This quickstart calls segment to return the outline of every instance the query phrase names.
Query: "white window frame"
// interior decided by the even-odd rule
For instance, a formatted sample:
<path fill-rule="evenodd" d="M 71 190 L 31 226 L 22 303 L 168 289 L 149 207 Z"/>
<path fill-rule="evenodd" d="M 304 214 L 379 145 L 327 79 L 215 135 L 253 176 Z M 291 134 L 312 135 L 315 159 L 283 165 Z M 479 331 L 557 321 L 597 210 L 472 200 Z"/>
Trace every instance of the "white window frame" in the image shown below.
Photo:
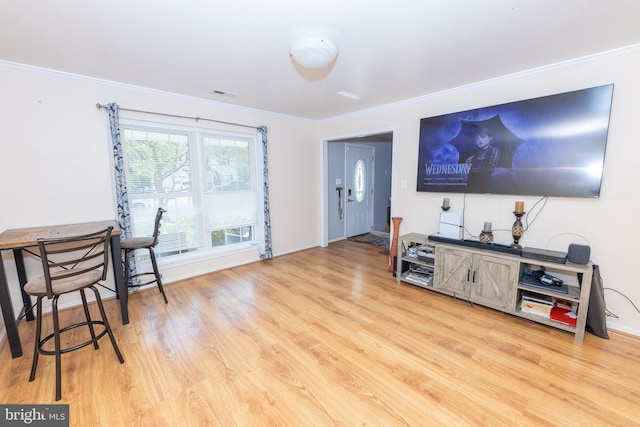
<path fill-rule="evenodd" d="M 223 255 L 258 246 L 258 240 L 264 233 L 264 225 L 262 219 L 263 200 L 261 184 L 262 176 L 262 166 L 260 161 L 261 149 L 256 133 L 236 132 L 216 129 L 208 127 L 197 127 L 120 118 L 120 130 L 123 134 L 125 129 L 131 129 L 184 134 L 188 134 L 191 179 L 190 192 L 195 212 L 195 228 L 197 247 L 193 247 L 194 251 L 174 254 L 163 257 L 161 253 L 156 252 L 160 261 L 173 262 L 215 255 Z M 203 200 L 208 197 L 224 196 L 228 192 L 222 192 L 218 194 L 206 191 L 206 173 L 204 165 L 203 136 L 226 138 L 248 141 L 250 153 L 249 159 L 251 176 L 249 192 L 254 194 L 255 210 L 252 223 L 230 225 L 223 230 L 252 227 L 252 240 L 220 246 L 212 246 L 212 232 L 216 230 L 206 224 Z M 125 173 L 129 172 L 127 162 L 125 145 L 126 141 L 122 138 Z M 168 194 L 155 191 L 150 198 L 158 200 L 160 194 Z M 129 202 L 130 206 L 138 197 L 130 196 Z M 176 196 L 185 196 L 185 193 L 175 193 Z M 162 206 L 170 211 L 172 206 Z M 225 230 L 225 242 L 229 233 Z M 131 209 L 131 216 L 135 211 Z"/>

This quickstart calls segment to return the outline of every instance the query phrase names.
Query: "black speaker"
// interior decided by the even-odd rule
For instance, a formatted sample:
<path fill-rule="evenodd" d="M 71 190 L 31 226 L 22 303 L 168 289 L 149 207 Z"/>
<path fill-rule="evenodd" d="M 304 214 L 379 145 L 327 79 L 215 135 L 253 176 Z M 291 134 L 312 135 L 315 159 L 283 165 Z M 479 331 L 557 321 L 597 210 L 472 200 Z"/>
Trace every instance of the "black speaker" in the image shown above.
<path fill-rule="evenodd" d="M 569 262 L 577 264 L 587 264 L 590 259 L 590 246 L 584 245 L 574 244 L 570 244 L 568 250 L 567 258 Z"/>

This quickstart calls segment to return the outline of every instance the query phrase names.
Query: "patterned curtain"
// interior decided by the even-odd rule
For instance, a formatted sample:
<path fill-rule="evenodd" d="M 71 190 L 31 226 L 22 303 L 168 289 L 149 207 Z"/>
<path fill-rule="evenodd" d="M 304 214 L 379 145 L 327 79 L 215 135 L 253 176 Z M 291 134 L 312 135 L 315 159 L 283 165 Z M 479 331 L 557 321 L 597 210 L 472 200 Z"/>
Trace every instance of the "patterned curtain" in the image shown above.
<path fill-rule="evenodd" d="M 270 214 L 269 195 L 268 172 L 267 132 L 267 126 L 261 126 L 257 128 L 259 138 L 260 138 L 262 146 L 263 164 L 263 195 L 264 205 L 263 209 L 264 231 L 264 241 L 260 243 L 260 258 L 264 260 L 272 259 L 273 255 L 272 251 L 271 234 Z"/>
<path fill-rule="evenodd" d="M 113 150 L 115 173 L 114 172 L 117 213 L 117 220 L 123 233 L 123 238 L 132 238 L 132 229 L 130 219 L 130 213 L 127 188 L 123 157 L 122 145 L 119 122 L 119 108 L 117 103 L 111 103 L 105 106 L 108 116 Z M 129 273 L 131 277 L 136 274 L 135 256 L 130 256 L 130 264 Z"/>

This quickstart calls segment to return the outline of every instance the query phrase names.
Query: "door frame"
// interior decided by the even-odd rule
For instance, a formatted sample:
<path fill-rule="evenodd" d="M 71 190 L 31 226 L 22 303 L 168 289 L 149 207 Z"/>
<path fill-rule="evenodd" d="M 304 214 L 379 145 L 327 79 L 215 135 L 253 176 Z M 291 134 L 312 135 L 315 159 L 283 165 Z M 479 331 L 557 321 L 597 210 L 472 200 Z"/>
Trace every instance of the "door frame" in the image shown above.
<path fill-rule="evenodd" d="M 329 211 L 329 191 L 334 189 L 329 187 L 328 178 L 328 172 L 329 166 L 328 161 L 328 144 L 334 142 L 343 142 L 350 139 L 374 138 L 376 135 L 391 133 L 392 137 L 391 141 L 392 159 L 392 163 L 390 175 L 391 183 L 391 197 L 392 215 L 393 213 L 393 203 L 395 184 L 396 179 L 393 172 L 396 168 L 396 144 L 395 144 L 397 128 L 385 127 L 371 130 L 323 137 L 320 141 L 321 174 L 320 180 L 321 184 L 320 217 L 321 247 L 326 247 L 329 243 L 328 235 L 329 231 L 329 221 L 328 217 Z"/>

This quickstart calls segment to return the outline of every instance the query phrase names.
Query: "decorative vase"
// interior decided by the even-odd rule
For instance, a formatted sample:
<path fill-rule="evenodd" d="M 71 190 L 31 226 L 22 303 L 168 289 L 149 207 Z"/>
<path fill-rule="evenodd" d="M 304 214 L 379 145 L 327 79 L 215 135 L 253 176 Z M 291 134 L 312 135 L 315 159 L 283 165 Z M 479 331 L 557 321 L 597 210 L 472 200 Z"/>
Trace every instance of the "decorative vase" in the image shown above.
<path fill-rule="evenodd" d="M 389 261 L 388 272 L 394 272 L 395 262 L 395 258 L 397 254 L 399 233 L 399 228 L 400 224 L 403 219 L 402 217 L 392 217 L 393 229 L 393 235 L 389 255 Z"/>

